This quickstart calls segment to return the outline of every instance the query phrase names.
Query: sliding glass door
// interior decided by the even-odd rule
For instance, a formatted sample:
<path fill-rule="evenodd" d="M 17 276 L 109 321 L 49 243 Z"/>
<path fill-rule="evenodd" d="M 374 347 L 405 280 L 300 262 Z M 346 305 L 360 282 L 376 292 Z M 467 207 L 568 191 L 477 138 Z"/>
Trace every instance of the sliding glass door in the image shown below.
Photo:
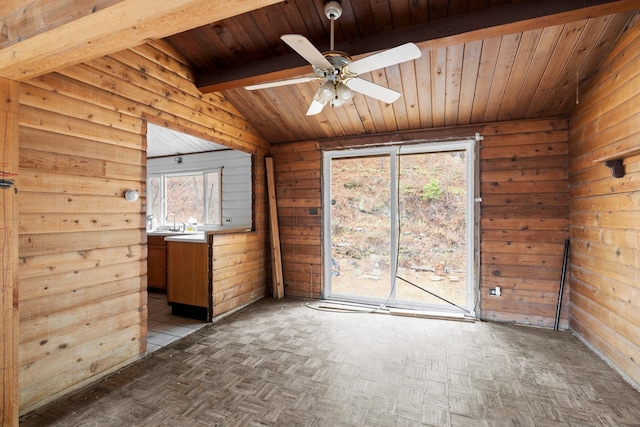
<path fill-rule="evenodd" d="M 431 308 L 472 311 L 475 301 L 474 258 L 474 140 L 453 143 L 324 152 L 323 190 L 324 206 L 324 298 L 404 308 Z"/>
<path fill-rule="evenodd" d="M 390 292 L 389 284 L 392 278 L 392 255 L 390 251 L 391 240 L 394 236 L 391 217 L 393 206 L 391 174 L 391 159 L 389 155 L 372 155 L 368 156 L 345 158 L 333 158 L 331 169 L 331 179 L 332 197 L 329 204 L 331 221 L 330 227 L 331 251 L 331 290 L 333 294 L 347 295 L 364 300 L 385 300 Z"/>

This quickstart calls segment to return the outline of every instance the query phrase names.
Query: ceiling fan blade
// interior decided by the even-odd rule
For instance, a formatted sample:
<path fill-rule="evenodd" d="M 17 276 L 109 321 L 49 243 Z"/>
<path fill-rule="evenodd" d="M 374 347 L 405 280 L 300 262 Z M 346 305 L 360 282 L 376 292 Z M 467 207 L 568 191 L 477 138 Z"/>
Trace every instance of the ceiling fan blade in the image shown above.
<path fill-rule="evenodd" d="M 308 39 L 301 35 L 295 34 L 281 35 L 281 39 L 306 60 L 315 67 L 321 70 L 333 69 L 332 65 L 323 55 Z"/>
<path fill-rule="evenodd" d="M 325 103 L 319 102 L 314 99 L 311 104 L 306 114 L 308 116 L 319 114 L 323 109 L 325 105 Z"/>
<path fill-rule="evenodd" d="M 352 78 L 345 81 L 346 86 L 352 90 L 386 103 L 392 103 L 398 99 L 401 95 L 399 92 L 366 80 L 359 78 Z"/>
<path fill-rule="evenodd" d="M 322 78 L 315 76 L 311 76 L 313 77 L 307 76 L 309 77 L 304 77 L 282 80 L 274 81 L 258 84 L 246 86 L 245 89 L 250 90 L 256 90 L 276 87 L 294 84 L 305 83 L 321 79 Z"/>
<path fill-rule="evenodd" d="M 356 75 L 387 67 L 418 58 L 421 56 L 421 50 L 415 43 L 407 43 L 402 45 L 380 52 L 371 56 L 354 61 L 347 65 L 348 72 Z"/>

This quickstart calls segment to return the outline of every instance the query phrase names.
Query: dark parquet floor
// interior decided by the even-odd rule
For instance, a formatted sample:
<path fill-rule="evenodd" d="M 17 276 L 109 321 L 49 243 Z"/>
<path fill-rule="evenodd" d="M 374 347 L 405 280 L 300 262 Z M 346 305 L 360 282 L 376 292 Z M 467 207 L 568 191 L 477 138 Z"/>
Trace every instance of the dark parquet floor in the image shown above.
<path fill-rule="evenodd" d="M 283 301 L 263 300 L 152 353 L 132 366 L 39 409 L 21 421 L 23 427 L 46 426 L 438 426 L 640 426 L 640 393 L 569 332 L 482 322 L 471 323 L 373 314 L 358 314 L 317 311 L 305 306 L 306 302 L 287 298 Z"/>

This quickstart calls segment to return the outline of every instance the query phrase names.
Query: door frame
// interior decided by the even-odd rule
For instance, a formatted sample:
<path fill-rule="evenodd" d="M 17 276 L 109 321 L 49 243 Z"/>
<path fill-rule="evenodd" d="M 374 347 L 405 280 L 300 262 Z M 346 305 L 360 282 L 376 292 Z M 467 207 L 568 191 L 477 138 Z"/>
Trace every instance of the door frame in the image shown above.
<path fill-rule="evenodd" d="M 333 159 L 362 157 L 378 155 L 390 155 L 391 195 L 397 194 L 398 176 L 396 168 L 398 155 L 460 151 L 465 151 L 466 191 L 465 203 L 466 213 L 466 226 L 465 232 L 466 246 L 465 250 L 467 275 L 466 284 L 466 303 L 465 308 L 470 316 L 475 316 L 475 308 L 477 304 L 479 286 L 478 279 L 479 257 L 477 251 L 477 233 L 479 217 L 474 206 L 479 202 L 476 185 L 478 172 L 476 146 L 481 137 L 477 135 L 474 139 L 466 139 L 443 142 L 435 142 L 406 145 L 393 145 L 380 147 L 322 151 L 322 250 L 323 284 L 321 294 L 323 299 L 344 300 L 350 302 L 364 302 L 355 298 L 335 298 L 331 291 L 331 250 L 332 246 L 331 235 L 331 167 Z M 396 271 L 397 259 L 397 202 L 397 197 L 392 197 L 391 206 L 391 223 L 390 248 L 392 253 L 391 262 L 392 271 Z M 461 310 L 452 306 L 428 306 L 429 309 L 460 312 Z"/>

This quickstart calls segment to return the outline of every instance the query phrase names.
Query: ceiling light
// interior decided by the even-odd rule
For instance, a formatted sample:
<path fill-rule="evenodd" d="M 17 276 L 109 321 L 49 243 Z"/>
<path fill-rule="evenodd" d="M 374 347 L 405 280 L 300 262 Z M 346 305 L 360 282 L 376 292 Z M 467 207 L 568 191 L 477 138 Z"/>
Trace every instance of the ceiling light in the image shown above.
<path fill-rule="evenodd" d="M 346 101 L 352 98 L 353 97 L 353 93 L 349 87 L 348 87 L 343 83 L 338 83 L 336 86 L 336 97 Z"/>
<path fill-rule="evenodd" d="M 339 82 L 340 83 L 335 83 L 335 88 L 334 86 L 335 91 L 334 95 L 331 101 L 331 107 L 339 107 L 343 105 L 352 98 L 353 94 L 350 88 L 343 83 Z"/>
<path fill-rule="evenodd" d="M 319 102 L 326 103 L 330 101 L 335 97 L 335 89 L 333 81 L 327 81 L 320 87 L 317 94 Z"/>

